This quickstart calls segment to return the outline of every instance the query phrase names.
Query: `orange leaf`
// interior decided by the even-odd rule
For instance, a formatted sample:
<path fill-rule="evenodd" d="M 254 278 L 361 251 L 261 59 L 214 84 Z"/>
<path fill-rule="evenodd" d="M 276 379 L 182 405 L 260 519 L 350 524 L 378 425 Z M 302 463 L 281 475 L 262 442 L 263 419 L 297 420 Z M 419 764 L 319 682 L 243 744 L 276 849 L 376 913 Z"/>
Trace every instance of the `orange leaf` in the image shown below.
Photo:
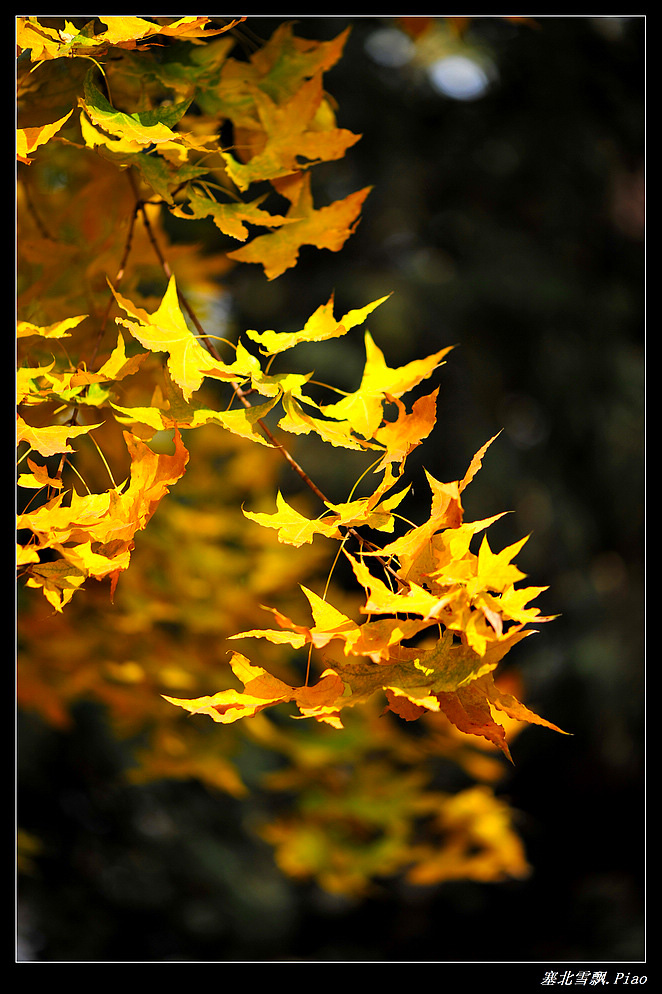
<path fill-rule="evenodd" d="M 374 440 L 384 445 L 386 451 L 377 469 L 383 468 L 388 463 L 395 462 L 403 465 L 407 457 L 431 432 L 436 422 L 436 403 L 439 387 L 430 394 L 422 397 L 414 403 L 411 413 L 407 414 L 404 404 L 397 398 L 392 398 L 398 409 L 398 416 L 395 422 L 385 422 L 374 434 Z"/>
<path fill-rule="evenodd" d="M 499 432 L 483 445 L 473 457 L 464 478 L 459 484 L 459 489 L 461 493 L 473 478 L 480 468 L 482 464 L 482 459 L 488 448 L 501 432 Z"/>
<path fill-rule="evenodd" d="M 169 491 L 170 486 L 180 479 L 186 470 L 189 454 L 182 442 L 180 432 L 175 430 L 174 438 L 175 450 L 173 454 L 155 453 L 140 439 L 127 432 L 123 434 L 131 460 L 131 472 L 130 485 L 126 492 L 122 494 L 115 512 L 138 529 L 143 529 L 149 521 L 161 500 Z"/>
<path fill-rule="evenodd" d="M 364 188 L 326 207 L 315 209 L 310 190 L 310 174 L 306 172 L 297 201 L 293 203 L 285 217 L 296 222 L 285 225 L 274 232 L 259 236 L 240 249 L 227 253 L 228 258 L 241 262 L 261 264 L 268 279 L 272 280 L 297 263 L 301 246 L 310 245 L 335 252 L 340 250 L 349 236 L 353 233 L 358 223 L 358 215 L 371 187 Z"/>
<path fill-rule="evenodd" d="M 506 733 L 504 727 L 494 720 L 490 705 L 519 720 L 542 725 L 563 734 L 567 734 L 557 726 L 540 717 L 518 701 L 513 696 L 499 691 L 490 672 L 452 693 L 436 693 L 440 707 L 452 723 L 463 732 L 484 737 L 498 747 L 512 763 L 512 759 L 506 740 Z"/>

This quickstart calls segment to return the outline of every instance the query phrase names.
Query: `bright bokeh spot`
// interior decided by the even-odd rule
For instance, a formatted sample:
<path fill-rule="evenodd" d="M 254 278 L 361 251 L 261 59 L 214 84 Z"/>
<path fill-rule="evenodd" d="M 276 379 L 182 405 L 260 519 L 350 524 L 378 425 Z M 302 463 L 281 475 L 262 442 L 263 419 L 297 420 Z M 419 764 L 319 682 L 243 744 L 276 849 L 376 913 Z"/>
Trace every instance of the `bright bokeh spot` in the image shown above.
<path fill-rule="evenodd" d="M 442 58 L 431 64 L 428 70 L 429 79 L 433 87 L 445 96 L 458 100 L 474 100 L 483 96 L 489 88 L 490 78 L 484 68 L 472 59 L 464 55 L 451 55 Z"/>

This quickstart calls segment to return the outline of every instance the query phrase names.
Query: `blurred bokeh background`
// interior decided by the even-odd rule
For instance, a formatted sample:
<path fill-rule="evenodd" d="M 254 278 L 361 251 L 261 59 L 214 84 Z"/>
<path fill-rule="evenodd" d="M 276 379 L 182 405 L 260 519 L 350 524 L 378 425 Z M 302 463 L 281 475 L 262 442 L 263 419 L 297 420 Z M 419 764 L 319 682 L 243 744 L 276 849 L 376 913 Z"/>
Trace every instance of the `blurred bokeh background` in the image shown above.
<path fill-rule="evenodd" d="M 364 136 L 342 160 L 317 168 L 319 190 L 334 199 L 373 184 L 358 230 L 339 254 L 303 249 L 298 266 L 269 283 L 259 267 L 239 266 L 224 279 L 226 319 L 234 328 L 300 327 L 334 289 L 339 314 L 394 291 L 369 319 L 369 329 L 393 366 L 457 344 L 439 372 L 438 427 L 408 462 L 423 515 L 429 502 L 422 467 L 443 481 L 461 478 L 474 451 L 501 430 L 466 496 L 467 520 L 510 510 L 490 531 L 499 547 L 531 534 L 517 561 L 533 584 L 550 586 L 539 600 L 544 613 L 561 616 L 517 651 L 526 703 L 573 736 L 531 728 L 520 735 L 504 787 L 534 870 L 529 879 L 492 885 L 460 881 L 421 891 L 392 884 L 375 897 L 355 903 L 281 877 L 268 849 L 250 841 L 243 801 L 217 797 L 196 783 L 166 781 L 128 787 L 116 779 L 127 759 L 94 705 L 77 705 L 71 730 L 48 729 L 33 715 L 18 716 L 19 809 L 34 833 L 60 854 L 58 860 L 39 860 L 24 884 L 19 917 L 19 956 L 25 959 L 341 960 L 468 961 L 641 960 L 644 956 L 644 280 L 644 17 L 551 17 L 534 19 L 474 18 L 300 17 L 297 34 L 329 40 L 351 25 L 344 57 L 324 78 L 338 105 L 338 124 Z M 353 389 L 362 361 L 360 338 L 346 337 L 319 350 L 333 383 Z M 311 450 L 304 465 L 322 488 L 345 494 L 354 481 L 351 460 L 321 461 Z M 281 18 L 249 18 L 251 30 L 266 40 Z"/>

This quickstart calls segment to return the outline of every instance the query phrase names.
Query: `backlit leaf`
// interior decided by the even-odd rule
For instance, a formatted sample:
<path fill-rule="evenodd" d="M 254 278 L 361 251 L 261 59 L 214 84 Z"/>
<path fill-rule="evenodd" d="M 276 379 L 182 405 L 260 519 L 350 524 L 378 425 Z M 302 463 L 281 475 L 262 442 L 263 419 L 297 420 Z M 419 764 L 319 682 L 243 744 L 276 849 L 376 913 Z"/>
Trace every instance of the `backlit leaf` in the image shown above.
<path fill-rule="evenodd" d="M 365 331 L 366 361 L 360 386 L 357 390 L 336 403 L 322 407 L 323 413 L 328 416 L 352 422 L 355 431 L 366 439 L 373 438 L 382 421 L 383 411 L 383 404 L 387 395 L 398 398 L 429 376 L 439 365 L 446 354 L 450 351 L 450 347 L 441 350 L 422 360 L 414 360 L 402 367 L 392 369 L 387 366 L 383 353 L 374 342 L 370 333 Z"/>
<path fill-rule="evenodd" d="M 17 414 L 17 444 L 26 440 L 30 447 L 44 456 L 49 456 L 61 453 L 69 453 L 75 451 L 68 443 L 69 439 L 83 435 L 101 426 L 100 424 L 80 426 L 66 425 L 48 425 L 41 427 L 31 427 Z"/>
<path fill-rule="evenodd" d="M 333 127 L 321 130 L 315 126 L 315 117 L 323 97 L 321 71 L 301 85 L 290 98 L 279 104 L 257 86 L 254 90 L 253 97 L 261 129 L 260 148 L 245 164 L 239 162 L 229 153 L 222 153 L 228 174 L 240 190 L 246 190 L 252 183 L 288 175 L 317 162 L 340 158 L 361 137 L 346 130 Z"/>
<path fill-rule="evenodd" d="M 252 330 L 245 332 L 251 339 L 259 343 L 262 352 L 266 355 L 275 355 L 291 348 L 302 342 L 318 342 L 341 336 L 354 327 L 363 324 L 368 314 L 386 300 L 391 294 L 384 296 L 362 308 L 350 311 L 337 321 L 333 315 L 334 295 L 332 294 L 326 304 L 321 305 L 308 320 L 301 331 L 292 333 L 271 331 L 259 332 Z"/>
<path fill-rule="evenodd" d="M 340 250 L 347 239 L 355 230 L 363 203 L 371 188 L 366 187 L 325 207 L 315 209 L 310 190 L 310 175 L 306 173 L 299 197 L 291 206 L 285 217 L 292 222 L 282 226 L 277 231 L 259 236 L 241 248 L 228 253 L 228 257 L 238 262 L 254 263 L 262 265 L 268 280 L 274 279 L 297 263 L 300 248 L 306 244 L 336 252 Z"/>
<path fill-rule="evenodd" d="M 205 376 L 210 375 L 231 379 L 239 376 L 234 369 L 215 360 L 190 330 L 179 305 L 175 277 L 171 276 L 166 292 L 157 310 L 152 315 L 133 304 L 111 287 L 114 296 L 121 308 L 135 320 L 117 317 L 117 323 L 124 325 L 141 344 L 152 351 L 168 353 L 168 368 L 173 379 L 182 390 L 187 401 L 201 385 Z"/>
<path fill-rule="evenodd" d="M 337 447 L 359 450 L 365 450 L 365 443 L 353 435 L 352 424 L 348 421 L 339 421 L 314 417 L 307 412 L 291 393 L 287 392 L 283 395 L 282 402 L 285 413 L 278 423 L 279 428 L 293 434 L 308 434 L 313 431 L 324 441 Z"/>
<path fill-rule="evenodd" d="M 332 538 L 340 538 L 341 536 L 336 525 L 327 521 L 323 518 L 312 520 L 297 511 L 286 502 L 279 490 L 276 496 L 277 511 L 273 514 L 243 510 L 244 515 L 264 527 L 277 529 L 279 541 L 296 546 L 312 542 L 315 535 L 321 535 Z"/>
<path fill-rule="evenodd" d="M 385 446 L 386 451 L 378 467 L 382 468 L 389 463 L 403 464 L 408 456 L 431 432 L 436 422 L 436 404 L 438 388 L 430 394 L 422 397 L 414 402 L 411 413 L 407 413 L 404 404 L 397 398 L 392 398 L 398 409 L 398 416 L 395 422 L 386 421 L 374 432 L 373 440 Z"/>

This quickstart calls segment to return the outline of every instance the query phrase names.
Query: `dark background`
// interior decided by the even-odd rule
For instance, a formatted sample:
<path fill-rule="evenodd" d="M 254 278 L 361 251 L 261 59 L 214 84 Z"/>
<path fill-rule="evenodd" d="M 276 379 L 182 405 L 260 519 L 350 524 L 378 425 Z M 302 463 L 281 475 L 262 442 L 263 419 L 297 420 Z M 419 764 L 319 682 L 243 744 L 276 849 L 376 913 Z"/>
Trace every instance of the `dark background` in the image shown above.
<path fill-rule="evenodd" d="M 528 880 L 496 885 L 459 882 L 421 893 L 394 884 L 378 897 L 355 905 L 279 877 L 266 849 L 249 849 L 239 801 L 220 804 L 193 782 L 122 788 L 115 776 L 126 760 L 94 706 L 80 705 L 71 734 L 56 733 L 19 716 L 19 800 L 36 835 L 42 827 L 65 855 L 27 882 L 19 918 L 19 959 L 110 961 L 148 960 L 532 962 L 631 962 L 644 960 L 644 243 L 643 218 L 645 19 L 575 17 L 538 17 L 537 26 L 488 17 L 474 19 L 463 38 L 466 54 L 480 51 L 493 67 L 492 85 L 476 100 L 456 100 L 435 90 L 423 69 L 382 65 L 369 53 L 376 31 L 395 27 L 392 18 L 299 17 L 298 35 L 329 40 L 351 23 L 344 59 L 326 75 L 326 86 L 338 103 L 338 125 L 364 135 L 342 161 L 315 168 L 318 198 L 334 199 L 373 184 L 358 230 L 339 254 L 303 249 L 298 266 L 270 283 L 255 266 L 240 266 L 228 278 L 237 328 L 298 327 L 335 289 L 338 315 L 394 291 L 392 298 L 371 315 L 367 325 L 392 367 L 457 343 L 441 371 L 437 429 L 408 465 L 423 515 L 428 501 L 422 466 L 442 481 L 461 478 L 475 450 L 502 429 L 466 495 L 467 520 L 512 510 L 489 531 L 493 549 L 532 534 L 517 560 L 533 584 L 550 586 L 539 602 L 544 613 L 561 615 L 526 644 L 519 657 L 527 704 L 572 734 L 572 738 L 533 728 L 520 737 L 506 787 L 534 872 Z M 353 389 L 363 358 L 356 338 L 326 348 L 332 382 Z M 340 460 L 305 467 L 322 487 L 346 492 Z M 177 820 L 178 835 L 144 831 L 154 815 Z M 280 18 L 249 18 L 251 30 L 268 39 Z"/>

